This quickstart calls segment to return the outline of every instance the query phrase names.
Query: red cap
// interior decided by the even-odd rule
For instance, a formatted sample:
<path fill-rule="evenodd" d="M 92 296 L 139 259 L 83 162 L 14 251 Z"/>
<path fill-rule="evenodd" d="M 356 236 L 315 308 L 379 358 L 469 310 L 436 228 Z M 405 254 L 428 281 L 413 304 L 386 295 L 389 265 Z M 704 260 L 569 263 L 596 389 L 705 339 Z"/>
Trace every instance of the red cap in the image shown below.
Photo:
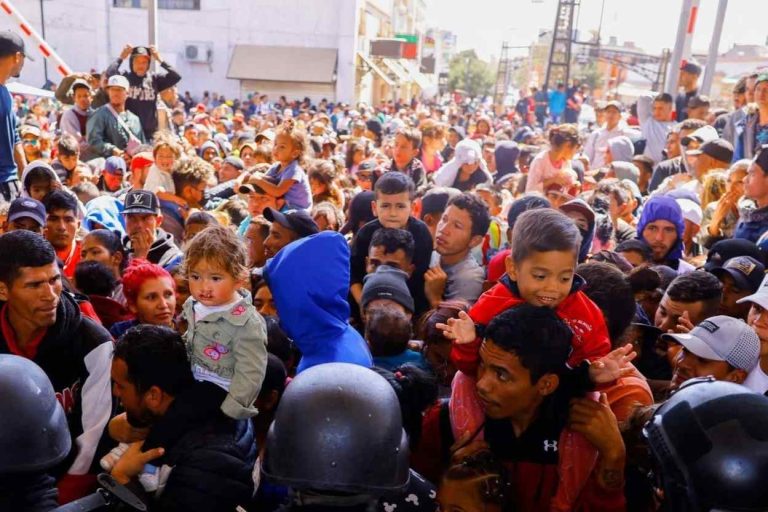
<path fill-rule="evenodd" d="M 130 167 L 131 170 L 142 168 L 154 164 L 154 159 L 152 154 L 148 152 L 137 153 L 131 160 Z"/>
<path fill-rule="evenodd" d="M 203 113 L 207 111 L 207 110 L 206 106 L 202 103 L 198 103 L 195 108 L 196 111 L 201 112 Z"/>

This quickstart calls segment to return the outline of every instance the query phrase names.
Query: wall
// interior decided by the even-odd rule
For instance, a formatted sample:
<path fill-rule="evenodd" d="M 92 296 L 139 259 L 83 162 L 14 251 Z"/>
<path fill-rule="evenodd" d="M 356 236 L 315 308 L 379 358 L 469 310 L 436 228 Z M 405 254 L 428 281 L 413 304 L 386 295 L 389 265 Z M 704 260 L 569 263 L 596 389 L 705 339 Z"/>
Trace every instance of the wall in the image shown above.
<path fill-rule="evenodd" d="M 174 65 L 183 77 L 180 87 L 181 92 L 188 90 L 198 96 L 205 90 L 219 92 L 229 98 L 239 96 L 240 82 L 226 78 L 231 53 L 235 45 L 242 44 L 339 48 L 336 99 L 352 102 L 354 97 L 356 30 L 361 0 L 201 0 L 201 11 L 159 9 L 158 35 L 160 51 L 165 60 Z M 148 43 L 147 10 L 112 7 L 112 0 L 44 0 L 47 41 L 73 70 L 86 71 L 92 69 L 103 70 L 118 55 L 125 44 L 143 45 Z M 213 43 L 213 59 L 211 65 L 186 62 L 183 57 L 185 41 Z M 32 52 L 38 62 L 26 64 L 20 81 L 38 87 L 44 83 L 43 58 L 36 52 Z M 36 29 L 40 32 L 40 0 L 11 0 Z M 0 20 L 0 29 L 16 28 L 10 18 L 4 15 Z M 49 77 L 57 83 L 59 78 L 49 64 Z"/>

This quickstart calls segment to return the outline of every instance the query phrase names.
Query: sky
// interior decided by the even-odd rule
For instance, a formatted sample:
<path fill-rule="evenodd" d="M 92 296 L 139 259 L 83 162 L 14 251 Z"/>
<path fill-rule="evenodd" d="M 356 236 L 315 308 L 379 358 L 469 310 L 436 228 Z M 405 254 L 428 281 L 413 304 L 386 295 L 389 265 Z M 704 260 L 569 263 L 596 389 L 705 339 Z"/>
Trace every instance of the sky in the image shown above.
<path fill-rule="evenodd" d="M 474 48 L 480 57 L 487 60 L 492 56 L 499 57 L 502 43 L 505 39 L 513 46 L 526 45 L 535 40 L 540 29 L 553 29 L 558 0 L 441 0 L 440 0 L 427 0 L 427 26 L 450 30 L 457 34 L 457 44 L 460 50 Z M 683 0 L 581 0 L 581 4 L 577 27 L 587 37 L 588 31 L 598 28 L 603 1 L 604 9 L 601 38 L 605 43 L 609 36 L 616 36 L 620 44 L 624 41 L 632 41 L 639 47 L 651 53 L 660 53 L 663 48 L 671 48 L 674 44 Z M 765 45 L 768 37 L 768 0 L 729 0 L 719 49 L 721 53 L 731 48 L 734 43 Z M 693 52 L 704 53 L 708 51 L 717 11 L 718 0 L 701 0 L 694 33 Z M 512 55 L 526 54 L 526 49 L 516 49 Z"/>

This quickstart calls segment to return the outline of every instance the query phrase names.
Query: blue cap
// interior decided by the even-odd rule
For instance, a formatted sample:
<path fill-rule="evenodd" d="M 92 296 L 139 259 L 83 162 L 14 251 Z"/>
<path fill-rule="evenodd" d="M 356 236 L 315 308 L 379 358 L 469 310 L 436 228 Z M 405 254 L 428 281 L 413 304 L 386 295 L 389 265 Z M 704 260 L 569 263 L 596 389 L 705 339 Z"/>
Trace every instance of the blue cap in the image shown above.
<path fill-rule="evenodd" d="M 120 157 L 116 156 L 112 156 L 107 158 L 105 162 L 104 171 L 111 174 L 126 174 L 126 164 L 124 159 Z"/>

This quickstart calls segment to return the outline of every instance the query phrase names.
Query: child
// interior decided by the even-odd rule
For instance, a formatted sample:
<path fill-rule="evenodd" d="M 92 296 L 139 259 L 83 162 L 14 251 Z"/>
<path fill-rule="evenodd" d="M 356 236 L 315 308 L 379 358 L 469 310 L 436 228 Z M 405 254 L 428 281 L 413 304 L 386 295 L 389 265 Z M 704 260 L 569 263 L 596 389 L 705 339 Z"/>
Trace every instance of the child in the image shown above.
<path fill-rule="evenodd" d="M 266 345 L 267 340 L 265 322 L 252 305 L 248 292 L 239 290 L 247 278 L 247 250 L 232 231 L 220 226 L 210 226 L 195 236 L 189 244 L 184 264 L 184 270 L 187 277 L 191 296 L 184 305 L 183 316 L 189 326 L 185 336 L 194 376 L 197 380 L 211 382 L 226 391 L 226 397 L 220 407 L 225 414 L 237 420 L 255 416 L 258 412 L 253 406 L 263 380 L 267 356 Z"/>
<path fill-rule="evenodd" d="M 45 162 L 41 160 L 37 160 L 28 164 L 23 171 L 21 180 L 23 188 L 22 196 L 30 197 L 41 202 L 45 196 L 52 190 L 57 189 L 61 189 L 61 184 L 58 177 L 53 169 Z"/>
<path fill-rule="evenodd" d="M 325 202 L 330 202 L 340 208 L 343 208 L 344 198 L 340 188 L 336 184 L 336 170 L 333 164 L 327 160 L 315 160 L 311 165 L 309 171 L 309 182 L 313 197 L 312 198 L 313 204 Z"/>
<path fill-rule="evenodd" d="M 480 262 L 483 266 L 487 266 L 490 261 L 498 252 L 506 247 L 506 241 L 504 235 L 506 231 L 506 227 L 504 222 L 501 217 L 503 201 L 502 193 L 498 190 L 488 185 L 479 185 L 475 190 L 475 194 L 487 204 L 491 218 L 491 223 L 480 248 L 482 258 Z"/>
<path fill-rule="evenodd" d="M 308 177 L 303 168 L 306 164 L 305 157 L 308 147 L 308 139 L 305 131 L 296 127 L 292 119 L 285 121 L 276 136 L 272 154 L 276 163 L 267 171 L 267 177 L 278 178 L 280 182 L 276 185 L 265 179 L 256 179 L 251 181 L 275 198 L 284 198 L 288 209 L 310 209 L 312 205 L 312 197 Z"/>
<path fill-rule="evenodd" d="M 468 512 L 501 512 L 509 499 L 509 484 L 503 466 L 494 459 L 490 451 L 483 450 L 450 467 L 444 475 L 438 490 L 437 499 L 441 511 L 449 511 L 460 510 Z"/>
<path fill-rule="evenodd" d="M 51 167 L 56 171 L 60 180 L 68 186 L 72 187 L 78 184 L 82 181 L 82 177 L 77 168 L 81 165 L 86 165 L 79 162 L 80 151 L 80 147 L 75 137 L 69 134 L 63 134 L 57 145 L 57 158 L 51 163 Z"/>
<path fill-rule="evenodd" d="M 562 213 L 551 209 L 539 209 L 521 214 L 515 223 L 511 241 L 512 251 L 506 260 L 506 274 L 491 289 L 484 293 L 468 313 L 461 312 L 458 319 L 450 319 L 447 324 L 438 325 L 454 343 L 450 357 L 459 370 L 472 377 L 476 373 L 482 337 L 478 336 L 475 325 L 485 326 L 501 312 L 524 303 L 553 308 L 574 333 L 568 365 L 573 369 L 584 361 L 594 361 L 608 354 L 611 346 L 605 321 L 599 308 L 579 289 L 585 282 L 575 273 L 582 238 L 575 223 Z M 590 366 L 591 379 L 596 378 L 595 371 L 602 368 L 602 364 Z M 628 346 L 618 350 L 628 352 Z"/>
<path fill-rule="evenodd" d="M 550 149 L 541 152 L 531 161 L 525 192 L 544 192 L 547 185 L 557 183 L 568 189 L 572 188 L 577 182 L 577 177 L 571 166 L 571 162 L 580 146 L 580 139 L 577 127 L 571 124 L 565 124 L 551 128 L 549 135 Z"/>
<path fill-rule="evenodd" d="M 154 163 L 150 168 L 144 184 L 144 189 L 155 193 L 160 200 L 170 201 L 182 207 L 186 207 L 187 203 L 182 198 L 177 197 L 174 182 L 172 176 L 172 172 L 175 162 L 180 158 L 181 150 L 177 143 L 167 135 L 160 133 L 156 136 L 153 151 Z"/>
<path fill-rule="evenodd" d="M 404 128 L 397 131 L 394 138 L 394 145 L 392 149 L 392 160 L 390 163 L 389 170 L 404 173 L 412 179 L 417 189 L 425 188 L 427 184 L 425 168 L 418 157 L 421 149 L 422 141 L 422 136 L 420 131 L 415 128 Z"/>
<path fill-rule="evenodd" d="M 381 227 L 407 230 L 413 235 L 415 246 L 414 271 L 408 281 L 408 287 L 415 301 L 417 315 L 429 309 L 424 290 L 424 273 L 428 270 L 433 246 L 432 237 L 426 224 L 411 215 L 415 189 L 413 181 L 403 173 L 390 171 L 385 173 L 378 179 L 374 188 L 375 199 L 372 203 L 373 213 L 377 218 L 361 228 L 353 240 L 351 248 L 351 293 L 359 305 L 361 300 L 363 279 L 366 272 L 366 260 L 373 235 Z"/>

